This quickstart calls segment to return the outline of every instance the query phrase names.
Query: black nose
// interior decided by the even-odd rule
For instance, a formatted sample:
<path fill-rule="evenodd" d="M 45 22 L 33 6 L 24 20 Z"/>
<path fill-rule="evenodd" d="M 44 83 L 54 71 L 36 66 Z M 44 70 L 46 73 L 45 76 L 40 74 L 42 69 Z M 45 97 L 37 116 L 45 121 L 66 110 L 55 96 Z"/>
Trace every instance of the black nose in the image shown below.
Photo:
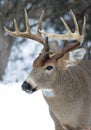
<path fill-rule="evenodd" d="M 25 81 L 24 82 L 22 85 L 22 89 L 28 93 L 32 93 L 37 90 L 35 89 L 37 88 L 33 88 L 30 84 Z"/>

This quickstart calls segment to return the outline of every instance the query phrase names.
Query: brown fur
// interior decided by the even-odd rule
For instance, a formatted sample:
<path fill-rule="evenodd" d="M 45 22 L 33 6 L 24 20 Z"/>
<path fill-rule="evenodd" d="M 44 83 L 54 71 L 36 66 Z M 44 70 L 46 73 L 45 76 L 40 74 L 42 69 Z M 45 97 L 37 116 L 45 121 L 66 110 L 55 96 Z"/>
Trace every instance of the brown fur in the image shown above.
<path fill-rule="evenodd" d="M 59 61 L 55 63 L 54 62 L 53 59 L 50 63 L 49 60 L 42 68 L 41 66 L 36 68 L 34 68 L 28 78 L 28 80 L 30 76 L 39 86 L 39 89 L 51 88 L 55 92 L 55 96 L 53 97 L 48 97 L 44 96 L 45 99 L 49 106 L 51 115 L 55 123 L 55 129 L 57 130 L 66 129 L 70 130 L 71 129 L 86 129 L 90 127 L 91 123 L 91 68 L 91 61 L 86 60 L 82 60 L 78 65 L 70 67 L 66 69 L 62 66 L 65 66 L 65 62 L 64 58 Z M 54 72 L 49 76 L 48 74 L 44 74 L 43 69 L 46 64 L 52 65 L 54 64 L 55 68 Z M 32 83 L 30 82 L 29 82 L 30 84 Z"/>
<path fill-rule="evenodd" d="M 68 126 L 70 126 L 65 129 L 71 128 L 70 129 L 74 128 L 75 129 L 80 128 L 80 127 L 84 129 L 84 127 L 90 127 L 91 123 L 91 83 L 91 78 L 89 74 L 90 72 L 91 74 L 91 69 L 88 73 L 87 70 L 87 65 L 89 62 L 89 61 L 82 61 L 79 65 L 74 67 L 70 67 L 67 71 L 63 73 L 63 75 L 61 74 L 60 84 L 60 88 L 59 89 L 55 88 L 56 96 L 52 98 L 45 97 L 46 100 L 50 108 L 50 109 L 54 114 L 57 118 L 60 123 L 60 125 L 62 124 L 64 129 L 65 123 L 67 127 Z M 90 62 L 89 66 L 90 68 L 91 63 L 91 62 Z M 85 65 L 84 67 L 83 65 L 84 63 Z M 81 67 L 83 66 L 83 68 Z"/>

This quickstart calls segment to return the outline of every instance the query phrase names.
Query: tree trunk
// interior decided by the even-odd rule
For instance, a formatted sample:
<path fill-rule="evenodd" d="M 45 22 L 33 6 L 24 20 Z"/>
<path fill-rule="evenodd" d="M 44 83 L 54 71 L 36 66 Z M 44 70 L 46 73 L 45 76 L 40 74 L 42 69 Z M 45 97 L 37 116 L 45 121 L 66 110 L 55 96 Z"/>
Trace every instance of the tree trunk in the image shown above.
<path fill-rule="evenodd" d="M 1 25 L 0 27 L 0 81 L 2 78 L 3 73 L 4 74 L 6 66 L 7 66 L 8 59 L 10 52 L 11 46 L 12 45 L 11 42 L 12 44 L 11 40 L 12 42 L 11 38 L 8 37 L 7 39 L 7 36 L 4 36 L 5 34 L 3 29 Z"/>

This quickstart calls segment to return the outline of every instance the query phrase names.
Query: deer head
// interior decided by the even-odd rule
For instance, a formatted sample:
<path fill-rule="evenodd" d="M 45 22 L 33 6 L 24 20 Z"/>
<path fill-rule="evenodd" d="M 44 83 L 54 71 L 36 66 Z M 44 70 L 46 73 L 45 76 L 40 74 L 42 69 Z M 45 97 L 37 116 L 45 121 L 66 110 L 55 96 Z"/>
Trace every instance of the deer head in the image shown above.
<path fill-rule="evenodd" d="M 65 34 L 48 34 L 44 32 L 41 31 L 43 15 L 44 11 L 42 11 L 39 21 L 38 26 L 37 32 L 36 34 L 32 34 L 30 30 L 27 13 L 25 9 L 25 15 L 26 31 L 24 32 L 20 32 L 18 28 L 16 20 L 14 18 L 15 31 L 11 31 L 4 27 L 5 31 L 11 35 L 12 36 L 29 38 L 37 41 L 41 43 L 44 47 L 40 54 L 38 58 L 34 60 L 33 67 L 33 68 L 30 74 L 22 86 L 22 89 L 28 93 L 31 93 L 39 89 L 57 89 L 57 86 L 59 86 L 59 80 L 61 80 L 62 75 L 70 66 L 74 66 L 78 64 L 83 58 L 86 52 L 86 51 L 84 48 L 76 49 L 80 46 L 84 39 L 85 26 L 86 22 L 86 18 L 84 16 L 84 20 L 82 30 L 82 34 L 79 33 L 79 29 L 77 21 L 75 16 L 71 9 L 70 11 L 73 19 L 73 20 L 75 27 L 75 32 L 72 32 L 67 24 L 62 17 L 61 19 L 67 31 L 67 33 Z M 63 48 L 59 48 L 58 44 L 55 42 L 54 44 L 48 42 L 48 37 L 55 39 L 64 40 L 75 40 L 76 42 L 69 46 L 65 45 Z M 42 34 L 46 36 L 45 41 L 42 37 Z M 55 87 L 55 88 L 52 87 L 56 86 Z"/>

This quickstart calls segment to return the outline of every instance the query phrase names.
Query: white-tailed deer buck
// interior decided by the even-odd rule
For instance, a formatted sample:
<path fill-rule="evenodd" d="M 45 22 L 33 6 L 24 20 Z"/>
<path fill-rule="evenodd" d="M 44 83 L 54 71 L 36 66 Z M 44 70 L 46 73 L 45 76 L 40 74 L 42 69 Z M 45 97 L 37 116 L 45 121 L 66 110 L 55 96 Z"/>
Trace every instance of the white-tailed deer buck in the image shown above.
<path fill-rule="evenodd" d="M 50 114 L 54 121 L 56 130 L 83 130 L 88 129 L 90 130 L 91 122 L 91 61 L 83 59 L 86 52 L 85 48 L 82 48 L 76 49 L 80 46 L 84 39 L 84 35 L 86 22 L 86 18 L 84 16 L 84 20 L 82 30 L 82 34 L 79 33 L 79 29 L 77 21 L 75 16 L 71 9 L 70 11 L 74 22 L 75 28 L 75 32 L 73 33 L 62 17 L 61 19 L 68 33 L 64 34 L 48 34 L 44 32 L 41 31 L 42 22 L 43 14 L 43 10 L 38 24 L 37 34 L 32 34 L 30 30 L 27 13 L 25 9 L 25 14 L 26 32 L 20 32 L 17 25 L 16 21 L 14 18 L 15 31 L 9 31 L 5 26 L 4 28 L 6 32 L 13 36 L 29 38 L 37 41 L 41 43 L 45 46 L 44 47 L 40 54 L 38 58 L 34 60 L 33 67 L 33 68 L 30 74 L 22 86 L 22 89 L 28 93 L 32 93 L 36 90 L 41 89 L 44 97 L 49 106 Z M 57 42 L 53 43 L 48 43 L 48 37 L 61 40 L 75 40 L 76 42 L 70 45 L 66 45 L 62 48 L 59 48 Z M 42 37 L 42 33 L 46 36 L 45 41 Z"/>

